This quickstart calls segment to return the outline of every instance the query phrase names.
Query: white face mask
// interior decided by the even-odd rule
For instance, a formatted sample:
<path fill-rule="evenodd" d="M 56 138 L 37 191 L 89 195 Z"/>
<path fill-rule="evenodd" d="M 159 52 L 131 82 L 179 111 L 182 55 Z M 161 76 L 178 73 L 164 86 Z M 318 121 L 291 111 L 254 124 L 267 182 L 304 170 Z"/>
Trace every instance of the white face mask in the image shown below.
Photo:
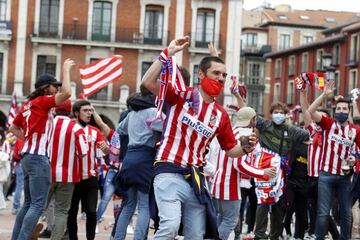
<path fill-rule="evenodd" d="M 272 120 L 275 124 L 279 125 L 283 123 L 285 120 L 285 114 L 281 113 L 274 113 L 276 114 L 272 114 Z"/>

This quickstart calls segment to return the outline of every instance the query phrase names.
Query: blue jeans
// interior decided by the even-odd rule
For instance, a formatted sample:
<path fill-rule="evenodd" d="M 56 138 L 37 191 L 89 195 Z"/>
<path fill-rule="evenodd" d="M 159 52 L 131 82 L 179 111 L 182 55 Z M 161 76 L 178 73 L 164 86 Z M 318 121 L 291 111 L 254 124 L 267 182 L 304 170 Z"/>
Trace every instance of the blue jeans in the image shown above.
<path fill-rule="evenodd" d="M 232 231 L 233 231 L 239 220 L 239 214 L 240 210 L 241 200 L 221 200 L 213 198 L 214 203 L 217 213 L 217 218 L 218 230 L 220 239 L 224 240 L 228 239 L 231 232 Z"/>
<path fill-rule="evenodd" d="M 25 198 L 23 207 L 17 215 L 12 235 L 12 240 L 18 240 L 29 239 L 37 223 L 39 218 L 43 211 L 46 205 L 48 195 L 51 182 L 50 169 L 49 159 L 44 156 L 29 154 L 27 154 L 22 158 L 21 163 L 24 174 L 24 192 Z"/>
<path fill-rule="evenodd" d="M 98 206 L 96 220 L 99 221 L 105 211 L 108 204 L 112 197 L 115 190 L 115 187 L 112 182 L 114 177 L 116 176 L 116 172 L 115 169 L 109 169 L 106 175 L 105 182 L 103 188 L 104 190 L 102 198 Z"/>
<path fill-rule="evenodd" d="M 351 222 L 352 214 L 351 210 L 352 206 L 351 185 L 350 178 L 346 176 L 339 176 L 332 174 L 321 172 L 319 179 L 318 186 L 318 204 L 315 234 L 316 234 L 316 239 L 322 240 L 326 234 L 328 230 L 328 223 L 330 211 L 334 197 L 338 199 L 340 210 L 340 226 L 341 230 L 340 239 L 350 239 Z"/>
<path fill-rule="evenodd" d="M 193 189 L 187 181 L 185 180 L 183 175 L 175 173 L 160 173 L 154 179 L 154 189 L 155 197 L 159 212 L 160 221 L 159 229 L 156 233 L 153 240 L 165 239 L 163 240 L 173 239 L 178 235 L 178 231 L 182 217 L 183 223 L 183 230 L 185 239 L 199 240 L 204 238 L 205 231 L 206 213 L 205 206 L 200 204 L 195 194 Z"/>
<path fill-rule="evenodd" d="M 116 227 L 116 231 L 114 239 L 119 240 L 125 239 L 127 227 L 130 222 L 133 215 L 135 211 L 137 203 L 138 203 L 138 212 L 137 221 L 134 234 L 134 240 L 142 240 L 147 238 L 149 221 L 150 221 L 149 204 L 149 197 L 148 193 L 144 193 L 140 191 L 135 187 L 130 187 L 125 195 L 125 202 L 122 210 L 118 219 Z"/>
<path fill-rule="evenodd" d="M 16 185 L 15 192 L 13 200 L 13 209 L 17 210 L 18 209 L 21 207 L 21 202 L 20 204 L 21 199 L 21 195 L 24 187 L 24 174 L 21 166 L 19 165 L 15 167 L 16 181 Z"/>

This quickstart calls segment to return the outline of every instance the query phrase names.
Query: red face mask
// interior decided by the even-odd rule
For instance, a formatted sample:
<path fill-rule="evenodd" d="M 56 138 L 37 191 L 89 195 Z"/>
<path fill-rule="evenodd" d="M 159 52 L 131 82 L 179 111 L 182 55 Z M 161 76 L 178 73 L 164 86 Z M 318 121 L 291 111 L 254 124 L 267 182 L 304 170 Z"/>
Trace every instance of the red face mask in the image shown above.
<path fill-rule="evenodd" d="M 222 84 L 218 81 L 214 79 L 211 79 L 207 77 L 205 77 L 200 83 L 201 86 L 205 93 L 209 95 L 211 97 L 217 97 L 220 93 L 223 87 L 223 84 Z"/>

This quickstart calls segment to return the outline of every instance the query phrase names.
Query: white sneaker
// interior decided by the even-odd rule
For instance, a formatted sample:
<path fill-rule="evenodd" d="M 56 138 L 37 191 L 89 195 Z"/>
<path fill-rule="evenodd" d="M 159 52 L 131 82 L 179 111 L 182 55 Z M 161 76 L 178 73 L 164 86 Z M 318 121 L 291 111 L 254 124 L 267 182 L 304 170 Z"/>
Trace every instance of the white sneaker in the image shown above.
<path fill-rule="evenodd" d="M 127 230 L 127 234 L 134 234 L 134 230 L 132 226 L 130 225 L 128 225 Z"/>
<path fill-rule="evenodd" d="M 96 225 L 95 233 L 97 233 L 95 234 L 99 233 L 98 225 Z"/>

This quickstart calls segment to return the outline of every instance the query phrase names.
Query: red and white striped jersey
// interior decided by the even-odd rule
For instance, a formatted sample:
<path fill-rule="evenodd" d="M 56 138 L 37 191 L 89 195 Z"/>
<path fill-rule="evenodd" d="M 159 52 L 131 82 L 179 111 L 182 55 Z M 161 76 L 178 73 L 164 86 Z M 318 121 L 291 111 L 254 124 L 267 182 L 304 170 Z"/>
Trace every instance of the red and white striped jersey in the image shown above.
<path fill-rule="evenodd" d="M 323 150 L 322 157 L 321 170 L 332 174 L 341 175 L 345 175 L 341 170 L 341 165 L 344 164 L 346 159 L 351 152 L 354 145 L 360 146 L 360 128 L 351 123 L 347 124 L 346 126 L 342 126 L 339 124 L 332 118 L 325 117 L 323 116 L 321 120 L 318 124 L 322 128 L 324 133 L 323 144 Z"/>
<path fill-rule="evenodd" d="M 169 83 L 165 99 L 170 106 L 167 114 L 167 118 L 164 125 L 162 140 L 156 159 L 158 161 L 163 161 L 170 162 L 183 167 L 198 166 L 203 166 L 205 162 L 205 150 L 207 145 L 210 144 L 214 137 L 216 136 L 222 149 L 227 150 L 231 149 L 237 144 L 233 134 L 229 117 L 225 110 L 216 101 L 206 104 L 199 93 L 199 105 L 197 113 L 194 112 L 193 105 L 190 98 L 192 92 L 192 88 L 188 88 L 185 92 L 176 93 Z"/>
<path fill-rule="evenodd" d="M 87 154 L 82 160 L 80 164 L 80 169 L 82 169 L 82 180 L 86 179 L 92 176 L 96 176 L 98 172 L 97 168 L 98 166 L 97 160 L 96 158 L 97 144 L 102 142 L 106 140 L 105 139 L 102 135 L 99 129 L 88 124 L 84 129 L 86 136 L 86 140 L 88 144 L 88 150 Z"/>
<path fill-rule="evenodd" d="M 14 120 L 13 124 L 23 129 L 24 135 L 24 145 L 21 153 L 27 153 L 46 156 L 49 156 L 48 149 L 52 132 L 53 126 L 53 115 L 51 109 L 56 106 L 55 99 L 55 95 L 50 95 L 46 96 L 40 96 L 32 100 L 25 102 L 16 116 Z"/>
<path fill-rule="evenodd" d="M 307 127 L 311 137 L 311 141 L 312 141 L 308 148 L 308 165 L 307 163 L 308 176 L 313 177 L 318 177 L 319 175 L 319 170 L 321 165 L 322 147 L 323 143 L 322 142 L 322 129 L 317 124 L 313 123 Z"/>
<path fill-rule="evenodd" d="M 51 142 L 50 153 L 51 170 L 52 182 L 76 182 L 80 181 L 81 171 L 79 167 L 80 163 L 87 153 L 87 144 L 84 130 L 75 120 L 71 120 L 69 117 L 63 116 L 57 116 L 54 120 L 54 129 Z"/>
<path fill-rule="evenodd" d="M 251 166 L 251 162 L 252 154 L 245 155 L 241 158 L 232 158 L 227 155 L 224 150 L 220 150 L 216 164 L 216 172 L 212 186 L 211 193 L 216 199 L 225 200 L 241 200 L 241 175 L 246 175 L 248 176 L 261 178 L 264 174 L 264 170 L 259 169 Z M 236 139 L 238 140 L 242 135 L 242 131 L 244 128 L 235 127 L 233 130 Z"/>

